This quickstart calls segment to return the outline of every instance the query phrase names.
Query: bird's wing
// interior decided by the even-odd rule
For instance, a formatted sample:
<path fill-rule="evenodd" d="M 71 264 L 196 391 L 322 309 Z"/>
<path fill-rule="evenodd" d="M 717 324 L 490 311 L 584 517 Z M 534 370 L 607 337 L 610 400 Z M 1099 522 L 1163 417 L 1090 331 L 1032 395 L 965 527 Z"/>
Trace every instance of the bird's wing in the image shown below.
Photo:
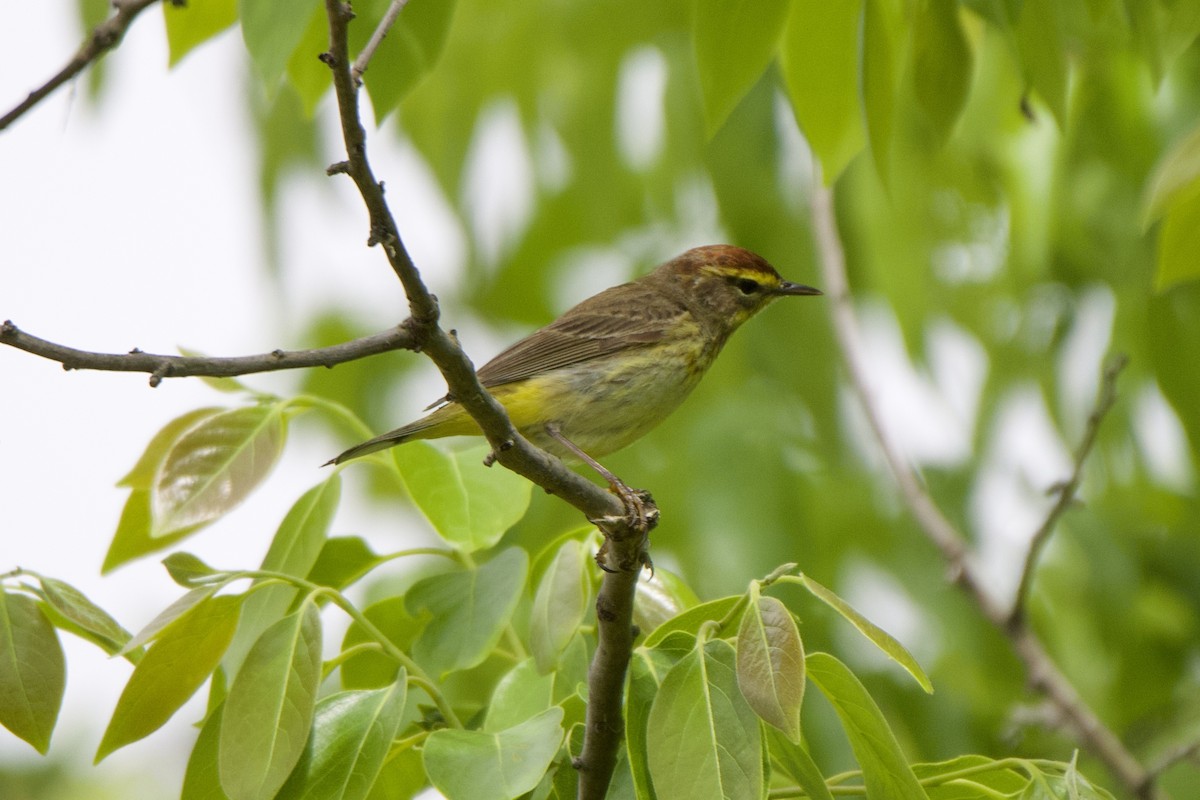
<path fill-rule="evenodd" d="M 688 312 L 681 304 L 656 292 L 648 292 L 634 284 L 624 284 L 609 289 L 582 302 L 554 322 L 512 345 L 483 366 L 477 374 L 485 388 L 521 380 L 551 370 L 566 367 L 623 351 L 642 347 L 661 341 L 674 329 L 679 317 Z"/>

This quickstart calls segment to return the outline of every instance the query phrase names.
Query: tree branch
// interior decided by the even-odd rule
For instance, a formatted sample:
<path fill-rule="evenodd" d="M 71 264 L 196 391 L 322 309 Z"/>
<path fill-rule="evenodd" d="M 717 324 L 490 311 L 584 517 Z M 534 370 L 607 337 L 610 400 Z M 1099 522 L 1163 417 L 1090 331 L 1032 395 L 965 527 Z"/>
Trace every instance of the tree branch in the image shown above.
<path fill-rule="evenodd" d="M 837 341 L 854 390 L 906 504 L 925 534 L 941 552 L 951 569 L 951 579 L 971 597 L 984 616 L 1009 639 L 1014 651 L 1025 666 L 1030 685 L 1058 708 L 1077 738 L 1133 795 L 1148 799 L 1156 796 L 1153 777 L 1083 701 L 1069 679 L 1061 673 L 1024 619 L 1011 617 L 1007 610 L 988 594 L 970 561 L 968 549 L 960 532 L 949 522 L 896 447 L 884 425 L 868 379 L 846 274 L 845 258 L 837 228 L 831 190 L 825 186 L 818 167 L 811 202 L 812 223 L 827 295 L 831 295 L 831 311 Z"/>
<path fill-rule="evenodd" d="M 1104 370 L 1096 404 L 1089 417 L 1083 437 L 1076 451 L 1071 476 L 1065 481 L 1055 486 L 1053 490 L 1058 497 L 1043 522 L 1032 537 L 1021 572 L 1020 579 L 1009 616 L 1009 624 L 1015 623 L 1023 618 L 1034 575 L 1042 552 L 1058 522 L 1075 500 L 1083 475 L 1083 467 L 1095 443 L 1099 430 L 1104 418 L 1115 403 L 1116 397 L 1116 380 L 1128 362 L 1128 357 L 1119 354 L 1111 360 Z"/>
<path fill-rule="evenodd" d="M 365 133 L 360 120 L 356 82 L 348 55 L 347 27 L 354 14 L 342 0 L 325 0 L 330 30 L 330 49 L 320 57 L 330 67 L 348 160 L 330 166 L 329 174 L 346 174 L 354 181 L 371 217 L 368 245 L 381 244 L 392 268 L 404 286 L 412 312 L 412 329 L 418 345 L 443 374 L 451 394 L 478 423 L 500 463 L 570 503 L 601 528 L 606 537 L 609 563 L 628 565 L 629 569 L 605 574 L 597 599 L 598 649 L 589 673 L 589 694 L 584 750 L 575 765 L 579 772 L 579 799 L 602 800 L 609 784 L 621 739 L 622 694 L 625 674 L 632 651 L 633 594 L 640 571 L 647 530 L 632 523 L 618 498 L 565 467 L 562 462 L 529 443 L 513 426 L 502 406 L 480 385 L 472 365 L 455 340 L 438 325 L 439 310 L 405 248 L 383 192 L 368 163 Z"/>
<path fill-rule="evenodd" d="M 136 349 L 124 354 L 102 353 L 82 350 L 54 343 L 22 331 L 9 320 L 0 325 L 0 343 L 59 363 L 67 370 L 93 370 L 149 373 L 151 387 L 159 385 L 164 378 L 193 376 L 216 377 L 231 377 L 270 371 L 321 366 L 328 367 L 388 351 L 417 349 L 414 338 L 406 323 L 381 333 L 327 347 L 294 351 L 275 350 L 268 353 L 235 357 L 182 356 L 146 353 Z"/>
<path fill-rule="evenodd" d="M 30 92 L 25 99 L 0 118 L 0 130 L 4 130 L 63 84 L 70 80 L 107 52 L 119 44 L 125 33 L 139 14 L 160 0 L 112 0 L 116 13 L 95 28 L 76 53 L 61 70 L 42 85 Z"/>
<path fill-rule="evenodd" d="M 393 0 L 364 48 L 355 60 L 351 72 L 354 81 L 359 84 L 374 54 L 395 23 L 400 13 L 407 4 L 409 0 Z"/>

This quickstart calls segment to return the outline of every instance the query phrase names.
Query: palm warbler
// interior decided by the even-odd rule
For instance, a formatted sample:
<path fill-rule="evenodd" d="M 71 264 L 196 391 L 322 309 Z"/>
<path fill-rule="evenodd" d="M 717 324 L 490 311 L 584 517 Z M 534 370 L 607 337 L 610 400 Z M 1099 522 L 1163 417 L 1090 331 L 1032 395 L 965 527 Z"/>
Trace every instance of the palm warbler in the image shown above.
<path fill-rule="evenodd" d="M 505 408 L 514 426 L 534 444 L 568 460 L 609 454 L 632 443 L 664 420 L 699 382 L 734 329 L 779 297 L 822 294 L 816 288 L 785 281 L 767 261 L 752 252 L 726 244 L 695 248 L 667 262 L 640 279 L 604 290 L 576 305 L 552 323 L 510 346 L 477 371 L 479 380 Z M 421 419 L 348 449 L 328 463 L 338 463 L 412 440 L 481 434 L 477 424 L 449 394 L 433 405 L 438 408 Z"/>

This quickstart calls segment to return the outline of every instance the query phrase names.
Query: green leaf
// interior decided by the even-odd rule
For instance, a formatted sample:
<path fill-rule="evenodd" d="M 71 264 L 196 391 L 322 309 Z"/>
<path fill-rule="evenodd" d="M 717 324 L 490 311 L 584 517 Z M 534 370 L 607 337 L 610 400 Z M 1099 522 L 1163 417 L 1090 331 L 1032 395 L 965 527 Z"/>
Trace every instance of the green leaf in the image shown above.
<path fill-rule="evenodd" d="M 868 798 L 886 798 L 890 800 L 928 800 L 928 796 L 916 778 L 880 709 L 863 686 L 847 667 L 831 655 L 819 652 L 809 654 L 806 662 L 808 675 L 834 707 L 861 768 Z"/>
<path fill-rule="evenodd" d="M 306 579 L 310 582 L 340 590 L 352 584 L 383 561 L 361 537 L 353 536 L 327 538 Z"/>
<path fill-rule="evenodd" d="M 314 8 L 318 5 L 317 0 L 238 0 L 239 14 L 244 41 L 264 85 L 269 93 L 273 91 L 292 54 L 300 43 Z"/>
<path fill-rule="evenodd" d="M 1200 126 L 1197 126 L 1173 145 L 1160 160 L 1147 184 L 1147 190 L 1142 205 L 1142 225 L 1144 231 L 1174 207 L 1184 204 L 1200 195 Z"/>
<path fill-rule="evenodd" d="M 229 800 L 220 785 L 218 762 L 219 739 L 224 708 L 223 703 L 213 710 L 205 720 L 188 760 L 184 777 L 180 800 Z"/>
<path fill-rule="evenodd" d="M 181 551 L 173 553 L 166 558 L 162 562 L 172 579 L 179 585 L 185 588 L 194 588 L 223 580 L 228 573 L 216 570 L 195 555 Z"/>
<path fill-rule="evenodd" d="M 166 628 L 136 666 L 120 697 L 96 754 L 97 763 L 117 749 L 145 737 L 163 725 L 195 692 L 215 669 L 235 630 L 240 609 L 241 596 L 227 596 L 208 599 L 196 605 Z"/>
<path fill-rule="evenodd" d="M 861 60 L 861 88 L 868 141 L 880 180 L 886 187 L 890 182 L 891 153 L 900 63 L 901 36 L 900 11 L 895 0 L 864 0 L 860 56 Z"/>
<path fill-rule="evenodd" d="M 651 779 L 648 759 L 647 726 L 649 715 L 663 678 L 672 666 L 663 654 L 638 647 L 630 661 L 628 688 L 626 698 L 625 725 L 626 745 L 632 781 L 636 791 L 636 796 L 645 800 L 657 800 Z"/>
<path fill-rule="evenodd" d="M 426 771 L 434 786 L 449 800 L 511 800 L 535 788 L 557 753 L 563 737 L 561 708 L 554 707 L 517 726 L 497 732 L 444 729 L 433 732 L 426 741 L 423 758 Z"/>
<path fill-rule="evenodd" d="M 198 525 L 182 529 L 170 535 L 157 538 L 151 536 L 152 526 L 150 503 L 151 492 L 145 489 L 134 489 L 126 501 L 115 534 L 105 557 L 101 572 L 105 574 L 126 563 L 148 554 L 166 549 L 190 535 L 202 526 Z"/>
<path fill-rule="evenodd" d="M 47 751 L 61 705 L 65 684 L 65 665 L 62 649 L 54 628 L 34 599 L 25 595 L 0 591 L 0 724 L 44 755 Z"/>
<path fill-rule="evenodd" d="M 321 678 L 321 623 L 316 604 L 309 600 L 296 612 L 277 621 L 261 635 L 248 654 L 230 689 L 225 705 L 219 748 L 220 785 L 232 800 L 270 800 L 284 783 L 303 753 L 313 718 L 317 691 Z"/>
<path fill-rule="evenodd" d="M 742 619 L 737 640 L 737 681 L 742 694 L 758 716 L 785 733 L 792 742 L 801 740 L 800 714 L 804 691 L 804 653 L 799 631 L 794 619 L 783 603 L 772 597 L 760 597 L 756 592 Z"/>
<path fill-rule="evenodd" d="M 164 21 L 169 51 L 169 64 L 172 68 L 193 49 L 234 24 L 237 20 L 237 0 L 188 0 L 187 5 L 163 4 Z"/>
<path fill-rule="evenodd" d="M 838 2 L 794 2 L 781 43 L 781 59 L 783 75 L 796 119 L 814 153 L 821 163 L 826 184 L 832 184 L 865 143 L 864 126 L 859 90 L 859 42 L 863 0 L 842 0 Z"/>
<path fill-rule="evenodd" d="M 764 791 L 761 730 L 758 720 L 737 687 L 734 649 L 724 640 L 712 640 L 695 649 L 668 672 L 654 701 L 647 720 L 647 756 L 656 796 L 661 800 L 694 800 L 698 798 L 724 798 L 728 800 L 759 800 Z"/>
<path fill-rule="evenodd" d="M 634 622 L 642 631 L 653 631 L 670 619 L 699 604 L 699 599 L 692 588 L 677 575 L 669 570 L 656 565 L 653 575 L 637 582 L 634 612 Z"/>
<path fill-rule="evenodd" d="M 555 676 L 540 673 L 534 660 L 530 658 L 519 663 L 501 678 L 493 692 L 482 729 L 491 732 L 497 732 L 509 728 L 529 719 L 553 705 L 552 698 Z"/>
<path fill-rule="evenodd" d="M 305 492 L 292 506 L 279 526 L 260 567 L 264 571 L 277 572 L 303 579 L 314 566 L 324 545 L 340 500 L 341 480 L 337 473 L 332 473 L 329 478 Z M 290 585 L 273 585 L 257 589 L 247 597 L 238 631 L 223 662 L 229 674 L 235 674 L 246 654 L 262 633 L 290 610 L 299 590 Z"/>
<path fill-rule="evenodd" d="M 740 596 L 729 596 L 700 604 L 689 609 L 667 621 L 652 631 L 642 645 L 647 648 L 653 648 L 662 642 L 672 633 L 681 631 L 695 635 L 704 623 L 713 620 L 721 620 L 737 605 L 743 600 Z M 732 623 L 738 622 L 740 616 L 730 621 Z"/>
<path fill-rule="evenodd" d="M 285 436 L 284 418 L 281 404 L 262 404 L 228 411 L 204 419 L 184 432 L 175 442 L 158 468 L 151 491 L 151 538 L 162 538 L 184 531 L 192 531 L 221 517 L 248 496 L 274 465 L 282 450 Z"/>
<path fill-rule="evenodd" d="M 361 800 L 367 797 L 379 774 L 400 725 L 406 701 L 406 676 L 402 670 L 396 683 L 386 689 L 341 692 L 322 699 L 316 706 L 312 732 L 305 755 L 276 797 L 280 800 Z"/>
<path fill-rule="evenodd" d="M 380 123 L 394 110 L 413 87 L 433 68 L 443 51 L 456 6 L 455 0 L 410 0 L 375 53 L 364 75 L 364 83 L 374 109 L 376 122 Z M 360 52 L 392 0 L 367 0 L 355 4 L 356 11 L 371 23 L 351 27 L 351 46 L 355 52 Z"/>
<path fill-rule="evenodd" d="M 288 62 L 287 69 L 288 80 L 295 89 L 302 105 L 305 118 L 312 119 L 318 103 L 332 85 L 332 70 L 317 57 L 326 51 L 329 43 L 328 16 L 322 3 L 312 13 L 306 29 Z M 356 22 L 352 27 L 352 31 L 359 27 Z"/>
<path fill-rule="evenodd" d="M 758 79 L 773 58 L 790 6 L 790 0 L 697 0 L 693 16 L 693 39 L 699 80 L 703 97 L 707 132 L 709 138 L 722 126 L 729 115 Z"/>
<path fill-rule="evenodd" d="M 933 687 L 928 677 L 912 655 L 900 642 L 866 618 L 832 591 L 806 575 L 799 575 L 799 581 L 813 596 L 830 606 L 848 621 L 886 655 L 906 670 L 928 694 L 933 692 Z"/>
<path fill-rule="evenodd" d="M 52 609 L 74 626 L 72 630 L 99 645 L 110 655 L 116 654 L 132 637 L 115 619 L 72 585 L 56 579 L 38 576 L 46 600 Z"/>
<path fill-rule="evenodd" d="M 117 486 L 149 490 L 153 485 L 156 473 L 172 447 L 183 434 L 202 420 L 227 410 L 220 407 L 206 407 L 183 414 L 169 422 L 154 435 L 133 468 L 123 478 L 118 481 Z"/>
<path fill-rule="evenodd" d="M 560 655 L 576 634 L 582 624 L 589 605 L 591 584 L 587 566 L 590 559 L 586 557 L 583 544 L 577 540 L 567 540 L 562 543 L 543 575 L 534 596 L 530 628 L 530 646 L 539 670 L 545 674 L 557 666 Z"/>
<path fill-rule="evenodd" d="M 1066 47 L 1062 28 L 1061 11 L 1058 0 L 1023 0 L 1016 30 L 1017 41 L 1027 79 L 1045 102 L 1058 123 L 1060 130 L 1066 130 L 1068 71 Z"/>
<path fill-rule="evenodd" d="M 413 656 L 435 675 L 472 667 L 482 662 L 498 642 L 514 611 L 522 593 L 527 572 L 527 557 L 525 551 L 510 547 L 480 567 L 433 576 L 417 582 L 406 595 L 406 606 L 413 615 L 427 613 L 431 618 L 414 647 Z"/>
<path fill-rule="evenodd" d="M 1183 202 L 1177 202 L 1168 213 L 1159 233 L 1158 248 L 1158 261 L 1155 277 L 1155 289 L 1161 292 L 1179 284 L 1200 278 L 1200 218 L 1200 190 L 1194 195 Z M 1200 189 L 1200 180 L 1196 187 Z"/>
<path fill-rule="evenodd" d="M 230 377 L 197 376 L 204 384 L 219 392 L 233 394 L 254 394 L 253 390 L 236 378 Z M 208 357 L 207 353 L 194 349 L 181 346 L 177 348 L 182 356 L 189 357 Z"/>
<path fill-rule="evenodd" d="M 767 728 L 770 754 L 775 765 L 794 780 L 810 800 L 833 800 L 833 796 L 820 769 L 802 743 L 789 741 L 781 731 Z"/>
<path fill-rule="evenodd" d="M 393 454 L 408 491 L 414 502 L 445 541 L 456 548 L 469 553 L 494 546 L 505 532 L 524 515 L 530 500 L 532 484 L 517 474 L 505 469 L 490 469 L 482 465 L 489 449 L 486 445 L 462 450 L 447 451 L 428 442 L 416 441 L 393 449 Z"/>
<path fill-rule="evenodd" d="M 956 0 L 929 0 L 917 13 L 913 34 L 912 69 L 915 93 L 918 103 L 931 123 L 938 142 L 944 142 L 949 136 L 967 101 L 973 72 L 973 53 L 966 37 Z"/>
<path fill-rule="evenodd" d="M 117 655 L 123 655 L 156 639 L 195 607 L 216 593 L 221 586 L 215 584 L 209 584 L 193 589 L 182 596 L 161 612 L 129 640 L 125 644 Z"/>
<path fill-rule="evenodd" d="M 424 625 L 408 613 L 403 594 L 386 598 L 365 608 L 363 613 L 367 620 L 398 648 L 411 653 L 412 645 Z M 395 681 L 398 673 L 398 665 L 394 659 L 379 652 L 370 650 L 357 653 L 341 665 L 342 685 L 346 688 L 378 688 L 387 686 Z M 360 643 L 377 641 L 356 622 L 348 628 L 340 648 L 344 651 Z"/>

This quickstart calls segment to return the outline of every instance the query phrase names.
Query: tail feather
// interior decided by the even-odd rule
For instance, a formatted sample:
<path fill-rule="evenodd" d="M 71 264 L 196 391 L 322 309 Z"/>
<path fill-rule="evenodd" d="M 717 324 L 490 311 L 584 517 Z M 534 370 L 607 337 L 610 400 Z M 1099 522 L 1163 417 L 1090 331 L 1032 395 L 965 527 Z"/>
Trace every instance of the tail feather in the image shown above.
<path fill-rule="evenodd" d="M 454 403 L 443 407 L 424 417 L 409 424 L 363 442 L 350 448 L 321 466 L 335 465 L 416 439 L 422 439 L 475 433 L 479 431 L 461 408 Z"/>

